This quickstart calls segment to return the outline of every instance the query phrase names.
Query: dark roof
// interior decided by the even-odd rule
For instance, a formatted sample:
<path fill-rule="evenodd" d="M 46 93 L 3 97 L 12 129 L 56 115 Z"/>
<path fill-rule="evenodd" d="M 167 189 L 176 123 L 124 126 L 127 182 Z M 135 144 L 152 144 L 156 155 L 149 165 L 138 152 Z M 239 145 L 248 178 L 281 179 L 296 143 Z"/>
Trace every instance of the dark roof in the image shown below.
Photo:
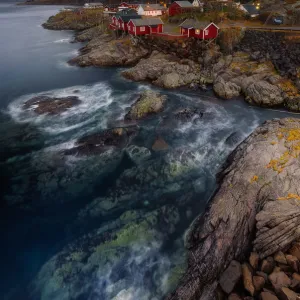
<path fill-rule="evenodd" d="M 251 4 L 243 4 L 242 6 L 246 9 L 248 14 L 253 15 L 257 15 L 259 14 L 259 10 L 256 9 L 256 6 L 255 6 Z"/>
<path fill-rule="evenodd" d="M 180 7 L 185 8 L 193 8 L 193 5 L 188 1 L 175 1 Z"/>
<path fill-rule="evenodd" d="M 115 14 L 117 17 L 122 16 L 132 16 L 137 15 L 137 14 L 136 10 L 131 8 L 126 8 L 128 9 L 124 9 L 120 11 Z"/>
<path fill-rule="evenodd" d="M 127 23 L 128 22 L 132 19 L 132 20 L 135 19 L 141 19 L 141 16 L 140 15 L 136 15 L 130 16 L 131 15 L 127 16 L 127 15 L 125 16 L 119 16 L 119 18 L 121 18 L 123 22 Z"/>
<path fill-rule="evenodd" d="M 146 11 L 161 10 L 165 10 L 165 7 L 161 6 L 163 5 L 157 4 L 141 4 L 140 7 L 141 5 L 145 12 Z"/>
<path fill-rule="evenodd" d="M 181 24 L 178 26 L 185 28 L 191 28 L 200 29 L 204 29 L 211 24 L 215 24 L 211 22 L 203 22 L 191 19 L 188 19 L 186 20 Z"/>
<path fill-rule="evenodd" d="M 162 20 L 159 18 L 147 18 L 143 19 L 133 19 L 132 22 L 133 22 L 135 26 L 151 26 L 156 25 L 163 24 Z"/>

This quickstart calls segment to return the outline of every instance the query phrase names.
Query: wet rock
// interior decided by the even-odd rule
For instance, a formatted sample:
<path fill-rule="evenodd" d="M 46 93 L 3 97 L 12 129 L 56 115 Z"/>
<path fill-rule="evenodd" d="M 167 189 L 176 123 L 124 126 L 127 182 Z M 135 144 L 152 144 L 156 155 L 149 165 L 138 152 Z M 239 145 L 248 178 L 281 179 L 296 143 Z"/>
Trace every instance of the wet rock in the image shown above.
<path fill-rule="evenodd" d="M 258 269 L 259 257 L 257 253 L 253 252 L 252 251 L 249 258 L 249 262 L 251 266 L 254 270 L 257 270 Z"/>
<path fill-rule="evenodd" d="M 281 289 L 283 287 L 289 287 L 291 283 L 291 281 L 289 277 L 283 272 L 279 272 L 277 273 L 272 273 L 269 277 L 269 279 L 275 291 L 277 291 Z"/>
<path fill-rule="evenodd" d="M 269 292 L 265 292 L 265 291 L 260 294 L 261 300 L 280 300 L 275 295 Z"/>
<path fill-rule="evenodd" d="M 255 293 L 255 288 L 253 284 L 253 281 L 251 267 L 246 263 L 245 262 L 242 266 L 243 282 L 245 290 L 249 292 L 252 297 Z"/>
<path fill-rule="evenodd" d="M 64 112 L 70 108 L 80 104 L 81 102 L 78 97 L 74 96 L 65 97 L 59 98 L 53 98 L 46 96 L 38 96 L 29 100 L 24 103 L 24 109 L 33 109 L 35 113 L 42 114 L 48 114 L 52 115 L 59 114 Z"/>
<path fill-rule="evenodd" d="M 268 275 L 267 274 L 263 272 L 257 271 L 256 274 L 261 277 L 263 277 L 266 283 L 268 283 Z"/>
<path fill-rule="evenodd" d="M 283 252 L 281 251 L 277 252 L 274 256 L 274 260 L 279 263 L 286 264 L 287 264 L 287 261 L 285 256 Z"/>
<path fill-rule="evenodd" d="M 238 262 L 233 260 L 228 267 L 223 273 L 220 278 L 219 283 L 224 292 L 225 292 L 228 294 L 230 294 L 233 290 L 235 286 L 241 277 L 242 275 L 242 271 L 241 264 Z"/>
<path fill-rule="evenodd" d="M 286 258 L 288 265 L 290 265 L 295 272 L 298 272 L 299 270 L 299 259 L 298 261 L 297 257 L 291 255 L 287 255 Z"/>
<path fill-rule="evenodd" d="M 204 113 L 199 109 L 197 108 L 193 109 L 189 108 L 184 108 L 186 109 L 181 109 L 175 112 L 174 114 L 175 118 L 183 122 L 195 121 L 198 119 L 202 118 Z"/>
<path fill-rule="evenodd" d="M 263 277 L 259 276 L 253 276 L 253 283 L 255 290 L 256 293 L 260 292 L 263 288 L 265 284 L 265 279 Z"/>
<path fill-rule="evenodd" d="M 143 147 L 139 147 L 135 145 L 128 146 L 125 150 L 128 155 L 134 162 L 138 164 L 150 158 L 151 154 L 150 150 L 147 148 Z"/>
<path fill-rule="evenodd" d="M 141 95 L 135 103 L 131 106 L 130 111 L 126 114 L 125 119 L 128 120 L 139 120 L 144 118 L 150 115 L 155 114 L 163 110 L 165 102 L 166 102 L 166 96 L 163 96 L 156 92 L 149 90 L 145 90 Z"/>
<path fill-rule="evenodd" d="M 295 278 L 293 273 L 293 276 L 290 287 L 292 290 L 298 293 L 300 292 L 300 276 L 299 278 L 297 277 Z"/>
<path fill-rule="evenodd" d="M 93 134 L 83 137 L 78 140 L 73 148 L 65 150 L 64 153 L 66 155 L 93 155 L 98 154 L 120 148 L 122 149 L 126 147 L 132 139 L 138 132 L 138 126 L 131 126 L 129 127 L 123 127 L 108 129 L 98 133 Z"/>
<path fill-rule="evenodd" d="M 100 299 L 111 299 L 129 295 L 128 284 L 129 280 L 135 292 L 142 287 L 140 283 L 135 284 L 133 280 L 134 272 L 141 272 L 140 263 L 146 267 L 142 269 L 143 274 L 137 273 L 141 277 L 149 276 L 150 270 L 157 273 L 155 279 L 161 283 L 170 266 L 159 260 L 160 242 L 167 238 L 178 224 L 179 218 L 173 217 L 179 213 L 177 208 L 169 206 L 164 206 L 159 209 L 141 215 L 137 211 L 130 219 L 121 217 L 94 230 L 89 232 L 66 246 L 44 264 L 30 286 L 30 297 L 53 299 L 88 299 L 91 293 Z M 154 266 L 147 266 L 150 250 L 153 257 Z M 107 288 L 107 281 L 115 288 Z M 140 300 L 141 294 L 134 293 Z M 98 286 L 104 287 L 99 292 Z M 170 267 L 176 267 L 175 263 Z"/>
<path fill-rule="evenodd" d="M 165 142 L 163 138 L 159 137 L 155 140 L 155 141 L 153 145 L 152 146 L 152 150 L 156 151 L 160 151 L 167 150 L 169 147 L 167 143 Z"/>

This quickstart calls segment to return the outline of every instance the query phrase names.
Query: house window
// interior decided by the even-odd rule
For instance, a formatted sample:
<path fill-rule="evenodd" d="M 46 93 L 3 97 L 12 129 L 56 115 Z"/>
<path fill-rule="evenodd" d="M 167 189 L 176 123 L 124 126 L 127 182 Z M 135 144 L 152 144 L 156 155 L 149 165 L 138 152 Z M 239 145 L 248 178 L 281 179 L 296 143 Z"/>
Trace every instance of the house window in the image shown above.
<path fill-rule="evenodd" d="M 200 30 L 198 29 L 196 29 L 195 32 L 195 34 L 199 35 L 200 34 Z"/>
<path fill-rule="evenodd" d="M 140 27 L 140 31 L 143 32 L 141 31 L 145 31 L 145 27 Z"/>
<path fill-rule="evenodd" d="M 204 30 L 204 34 L 207 35 L 209 34 L 209 30 L 207 29 L 208 30 Z"/>

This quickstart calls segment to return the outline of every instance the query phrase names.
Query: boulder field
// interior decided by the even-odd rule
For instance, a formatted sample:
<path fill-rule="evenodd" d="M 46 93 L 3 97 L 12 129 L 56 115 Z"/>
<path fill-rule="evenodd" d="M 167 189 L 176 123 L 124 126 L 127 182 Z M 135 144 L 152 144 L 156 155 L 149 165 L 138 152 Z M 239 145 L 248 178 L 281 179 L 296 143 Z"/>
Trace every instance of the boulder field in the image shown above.
<path fill-rule="evenodd" d="M 248 298 L 260 293 L 266 281 L 274 290 L 263 290 L 263 293 L 271 294 L 273 297 L 263 294 L 261 299 L 297 299 L 298 289 L 292 287 L 292 276 L 297 277 L 299 270 L 299 258 L 281 255 L 278 259 L 272 256 L 287 250 L 300 239 L 300 197 L 298 189 L 298 183 L 300 179 L 300 120 L 287 118 L 268 121 L 256 129 L 228 158 L 227 165 L 219 175 L 220 185 L 206 212 L 195 220 L 189 230 L 186 237 L 186 246 L 188 250 L 188 268 L 177 289 L 167 299 L 177 300 L 182 299 L 224 299 L 219 297 L 218 287 L 222 285 L 225 299 L 254 299 Z M 239 296 L 229 295 L 242 275 L 244 287 Z M 250 258 L 250 266 L 245 262 L 242 267 L 236 262 L 232 267 L 232 260 L 244 262 L 251 251 L 255 253 L 255 264 L 254 257 Z M 231 269 L 236 270 L 229 276 L 220 276 L 231 263 Z M 277 288 L 277 276 L 288 283 Z M 268 268 L 269 261 L 277 260 L 279 264 L 276 269 L 275 263 Z M 290 297 L 282 296 L 282 293 L 294 295 Z M 278 276 L 277 272 L 283 272 Z M 299 284 L 294 280 L 293 284 Z"/>

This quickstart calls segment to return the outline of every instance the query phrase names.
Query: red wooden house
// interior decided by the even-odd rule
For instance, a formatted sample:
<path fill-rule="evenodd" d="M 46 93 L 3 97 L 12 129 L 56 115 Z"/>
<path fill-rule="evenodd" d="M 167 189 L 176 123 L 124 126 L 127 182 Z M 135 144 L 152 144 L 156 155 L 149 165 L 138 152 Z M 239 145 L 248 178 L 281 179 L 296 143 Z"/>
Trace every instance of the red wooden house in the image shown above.
<path fill-rule="evenodd" d="M 141 16 L 137 15 L 128 16 L 126 15 L 121 15 L 120 17 L 119 15 L 118 22 L 118 29 L 121 30 L 126 31 L 127 33 L 128 29 L 128 22 L 131 20 L 137 19 L 141 19 Z"/>
<path fill-rule="evenodd" d="M 115 30 L 119 29 L 123 29 L 123 26 L 120 26 L 123 21 L 121 23 L 119 20 L 120 17 L 128 17 L 128 20 L 126 20 L 126 24 L 130 19 L 131 17 L 134 18 L 137 16 L 139 17 L 135 9 L 128 8 L 123 10 L 119 12 L 118 12 L 112 17 L 111 22 L 109 26 L 109 28 Z"/>
<path fill-rule="evenodd" d="M 172 16 L 177 15 L 183 13 L 189 12 L 192 10 L 197 9 L 188 1 L 175 1 L 169 6 L 168 10 L 169 16 Z"/>
<path fill-rule="evenodd" d="M 183 22 L 183 23 L 179 25 L 180 27 L 181 34 L 186 35 L 189 37 L 192 37 L 201 39 L 205 40 L 209 39 L 213 39 L 217 37 L 218 35 L 219 27 L 213 23 L 211 22 L 201 22 L 189 19 L 188 19 Z"/>
<path fill-rule="evenodd" d="M 134 35 L 146 35 L 154 33 L 159 33 L 163 32 L 163 23 L 161 19 L 159 18 L 147 18 L 143 19 L 131 19 L 128 23 L 128 33 Z"/>

